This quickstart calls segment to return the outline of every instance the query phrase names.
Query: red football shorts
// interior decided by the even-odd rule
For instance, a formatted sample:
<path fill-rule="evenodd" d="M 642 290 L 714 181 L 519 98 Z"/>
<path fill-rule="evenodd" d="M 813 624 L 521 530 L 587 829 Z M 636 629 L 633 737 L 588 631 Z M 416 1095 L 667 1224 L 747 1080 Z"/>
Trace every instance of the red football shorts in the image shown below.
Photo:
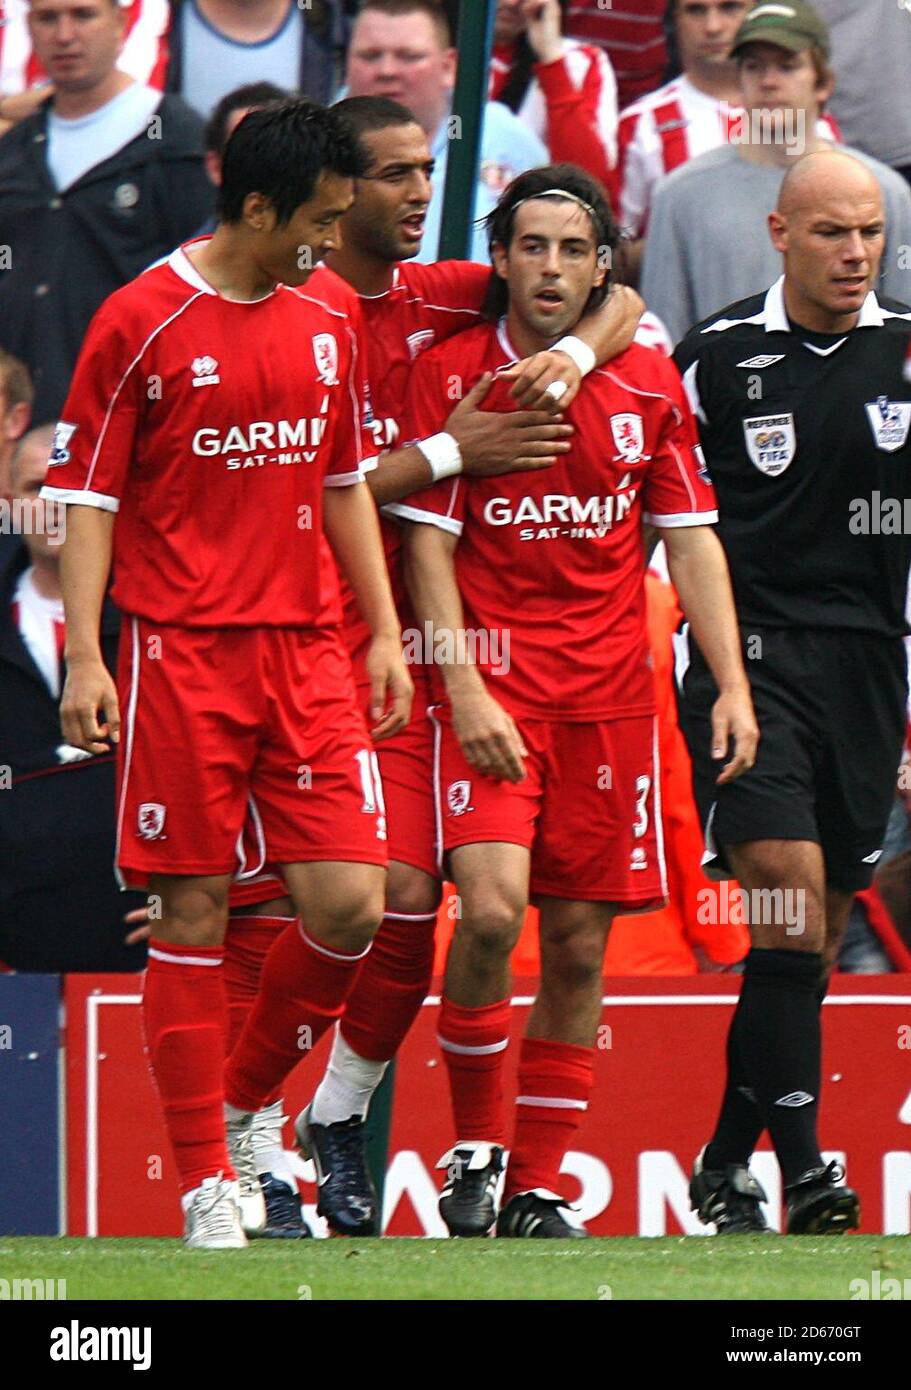
<path fill-rule="evenodd" d="M 467 762 L 451 727 L 449 707 L 444 705 L 430 711 L 436 730 L 435 764 L 439 846 L 444 854 L 458 847 L 481 842 L 507 842 L 531 849 L 530 893 L 577 900 L 619 902 L 631 911 L 662 904 L 667 895 L 657 762 L 657 722 L 651 715 L 588 723 L 540 721 L 521 718 L 516 721 L 528 750 L 525 780 L 515 784 L 482 776 Z"/>
<path fill-rule="evenodd" d="M 432 768 L 433 752 L 433 730 L 427 716 L 430 690 L 426 667 L 413 665 L 408 668 L 415 687 L 410 723 L 401 732 L 374 745 L 380 769 L 387 814 L 389 860 L 406 864 L 422 870 L 435 879 L 439 877 L 437 858 Z M 359 683 L 358 695 L 362 708 L 367 710 L 369 705 L 369 685 Z"/>
<path fill-rule="evenodd" d="M 170 627 L 134 617 L 125 621 L 121 642 L 118 678 L 123 724 L 118 757 L 117 861 L 127 880 L 155 873 L 201 875 L 263 871 L 251 861 L 250 840 L 262 865 L 319 861 L 387 862 L 385 812 L 377 763 L 355 694 L 348 657 L 335 631 L 307 629 L 194 629 Z"/>

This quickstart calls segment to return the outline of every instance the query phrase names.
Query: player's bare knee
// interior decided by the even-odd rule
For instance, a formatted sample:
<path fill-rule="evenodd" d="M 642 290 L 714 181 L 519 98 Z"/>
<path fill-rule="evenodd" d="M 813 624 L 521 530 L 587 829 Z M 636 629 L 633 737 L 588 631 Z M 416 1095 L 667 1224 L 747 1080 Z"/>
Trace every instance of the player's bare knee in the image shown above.
<path fill-rule="evenodd" d="M 415 916 L 436 913 L 441 897 L 441 887 L 439 881 L 420 869 L 397 861 L 391 861 L 388 868 L 385 901 L 385 909 L 387 913 Z"/>
<path fill-rule="evenodd" d="M 202 890 L 182 894 L 177 898 L 163 904 L 161 921 L 155 933 L 160 939 L 179 945 L 211 946 L 218 945 L 224 940 L 228 917 L 227 899 L 214 896 Z"/>
<path fill-rule="evenodd" d="M 542 953 L 542 984 L 546 980 L 555 982 L 561 989 L 574 991 L 587 988 L 601 979 L 605 941 L 605 931 L 590 928 L 582 930 L 563 932 L 557 937 L 550 936 Z"/>
<path fill-rule="evenodd" d="M 347 953 L 356 953 L 366 948 L 373 938 L 382 920 L 384 908 L 384 898 L 382 886 L 365 886 L 340 893 L 334 900 L 322 902 L 317 913 L 312 910 L 303 917 L 310 934 L 329 947 Z"/>
<path fill-rule="evenodd" d="M 503 956 L 511 953 L 520 935 L 526 906 L 524 900 L 520 901 L 506 890 L 498 890 L 496 885 L 491 885 L 463 903 L 463 915 L 456 929 L 469 938 L 474 949 L 487 956 Z"/>

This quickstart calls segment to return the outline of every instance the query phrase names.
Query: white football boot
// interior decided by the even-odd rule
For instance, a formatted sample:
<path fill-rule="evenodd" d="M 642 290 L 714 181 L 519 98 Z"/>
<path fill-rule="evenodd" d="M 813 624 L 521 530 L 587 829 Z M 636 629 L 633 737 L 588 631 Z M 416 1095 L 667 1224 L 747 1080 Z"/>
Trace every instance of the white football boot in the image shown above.
<path fill-rule="evenodd" d="M 244 1248 L 248 1244 L 241 1222 L 239 1195 L 239 1185 L 236 1181 L 226 1180 L 221 1172 L 215 1176 L 205 1179 L 201 1185 L 183 1196 L 182 1201 L 185 1223 L 184 1239 L 187 1248 L 210 1250 Z"/>
<path fill-rule="evenodd" d="M 243 1228 L 248 1235 L 255 1235 L 265 1227 L 267 1218 L 265 1202 L 257 1170 L 253 1143 L 254 1133 L 254 1114 L 250 1112 L 230 1112 L 226 1105 L 225 1121 L 228 1150 L 237 1176 L 241 1217 Z"/>

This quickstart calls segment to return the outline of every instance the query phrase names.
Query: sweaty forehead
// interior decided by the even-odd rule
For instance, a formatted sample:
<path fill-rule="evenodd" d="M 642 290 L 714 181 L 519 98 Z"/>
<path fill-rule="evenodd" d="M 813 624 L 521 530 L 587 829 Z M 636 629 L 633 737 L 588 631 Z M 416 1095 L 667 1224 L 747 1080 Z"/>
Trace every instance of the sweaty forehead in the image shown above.
<path fill-rule="evenodd" d="M 595 240 L 591 216 L 575 202 L 551 197 L 533 198 L 519 207 L 515 215 L 514 236 L 541 236 L 550 239 L 580 238 Z"/>

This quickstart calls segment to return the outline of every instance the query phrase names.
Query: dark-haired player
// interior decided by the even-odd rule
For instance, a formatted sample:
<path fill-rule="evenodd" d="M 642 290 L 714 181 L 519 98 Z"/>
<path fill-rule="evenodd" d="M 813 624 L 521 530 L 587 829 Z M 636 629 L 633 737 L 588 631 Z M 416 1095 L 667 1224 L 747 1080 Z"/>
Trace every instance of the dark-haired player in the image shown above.
<path fill-rule="evenodd" d="M 757 734 L 741 659 L 726 563 L 713 531 L 714 497 L 700 464 L 695 428 L 676 371 L 664 357 L 635 346 L 587 378 L 566 416 L 574 426 L 570 450 L 545 473 L 448 480 L 394 508 L 413 523 L 406 541 L 417 617 L 455 638 L 439 670 L 445 695 L 437 710 L 437 788 L 443 843 L 462 906 L 447 964 L 439 1031 L 451 1087 L 457 1135 L 439 1208 L 452 1235 L 484 1235 L 493 1223 L 506 1139 L 501 1080 L 509 1030 L 509 961 L 531 893 L 541 912 L 541 986 L 520 1055 L 516 1125 L 497 1233 L 504 1236 L 563 1237 L 582 1234 L 559 1191 L 561 1163 L 591 1091 L 604 945 L 613 915 L 647 907 L 665 895 L 656 769 L 654 702 L 645 623 L 643 519 L 662 529 L 681 604 L 703 640 L 722 692 L 713 712 L 713 743 L 719 754 L 736 745 L 721 777 L 729 781 L 752 763 Z M 486 307 L 490 321 L 420 359 L 412 376 L 408 434 L 424 435 L 447 409 L 447 384 L 456 374 L 468 388 L 481 377 L 557 340 L 606 292 L 607 273 L 600 248 L 613 246 L 617 236 L 600 184 L 572 165 L 556 165 L 515 179 L 488 222 L 496 278 Z M 511 405 L 497 380 L 485 404 L 502 411 Z"/>
<path fill-rule="evenodd" d="M 362 313 L 370 405 L 364 467 L 376 503 L 392 502 L 433 483 L 436 472 L 492 474 L 551 465 L 570 429 L 553 415 L 557 403 L 547 388 L 564 389 L 569 404 L 581 381 L 581 368 L 558 344 L 515 367 L 511 386 L 524 408 L 504 415 L 481 411 L 484 383 L 453 408 L 433 437 L 403 446 L 399 425 L 414 361 L 427 347 L 477 323 L 491 268 L 454 260 L 425 266 L 412 260 L 421 246 L 433 165 L 426 137 L 410 110 L 387 98 L 350 98 L 335 107 L 357 134 L 369 162 L 341 227 L 341 243 L 312 277 L 307 292 L 333 294 L 342 276 L 358 293 Z M 417 690 L 408 728 L 376 745 L 387 809 L 389 861 L 384 920 L 344 1011 L 326 1070 L 312 1104 L 297 1124 L 298 1137 L 318 1168 L 318 1209 L 334 1230 L 350 1235 L 372 1235 L 378 1228 L 376 1197 L 366 1164 L 364 1123 L 371 1097 L 420 1008 L 429 987 L 440 885 L 434 845 L 431 727 L 426 717 L 426 673 L 420 665 L 411 668 Z M 253 1003 L 263 959 L 291 904 L 281 902 L 282 880 L 263 872 L 254 825 L 250 825 L 242 879 L 233 884 L 225 966 L 232 1035 Z M 260 1184 L 265 1192 L 269 1234 L 303 1234 L 294 1182 L 281 1153 L 281 1101 L 273 1099 L 256 1115 L 248 1147 L 232 1126 L 229 1131 L 249 1231 L 262 1224 Z M 578 341 L 566 340 L 566 350 L 603 361 L 629 345 L 641 303 L 633 292 L 620 290 L 577 326 Z M 351 657 L 362 705 L 370 699 L 365 662 L 371 638 L 351 591 L 343 585 L 343 639 Z M 403 628 L 412 624 L 401 577 L 400 526 L 383 516 L 383 543 Z"/>
<path fill-rule="evenodd" d="M 364 163 L 356 140 L 340 117 L 304 101 L 291 101 L 247 116 L 224 153 L 219 228 L 110 297 L 91 325 L 53 448 L 50 496 L 70 503 L 61 575 L 67 616 L 67 680 L 61 711 L 66 739 L 93 752 L 119 744 L 118 861 L 124 874 L 146 874 L 164 914 L 151 939 L 143 1005 L 148 1048 L 179 1173 L 188 1245 L 227 1249 L 245 1244 L 225 1134 L 224 1101 L 235 1127 L 243 1128 L 276 1084 L 337 1017 L 382 915 L 386 832 L 375 756 L 337 631 L 337 584 L 327 539 L 373 633 L 367 661 L 374 736 L 406 724 L 411 694 L 373 506 L 359 462 L 361 371 L 356 344 L 358 301 L 340 282 L 317 296 L 302 288 L 314 263 L 330 251 Z M 226 1086 L 223 1078 L 225 1001 L 221 970 L 229 884 L 248 807 L 256 820 L 269 861 L 280 865 L 298 915 L 274 944 Z M 115 598 L 126 615 L 118 694 L 100 659 L 97 628 L 113 552 Z"/>
<path fill-rule="evenodd" d="M 396 501 L 444 476 L 479 476 L 550 467 L 565 448 L 570 428 L 554 415 L 548 386 L 566 390 L 565 402 L 572 401 L 582 379 L 578 364 L 604 360 L 629 345 L 636 327 L 639 303 L 627 293 L 596 309 L 556 351 L 538 352 L 516 369 L 509 384 L 525 409 L 500 416 L 482 410 L 485 382 L 450 407 L 427 438 L 404 442 L 399 429 L 414 363 L 429 347 L 477 324 L 491 269 L 468 262 L 417 263 L 432 184 L 433 162 L 425 134 L 409 110 L 385 98 L 349 98 L 336 107 L 355 128 L 370 163 L 365 176 L 357 180 L 355 202 L 344 218 L 341 245 L 327 258 L 331 271 L 317 271 L 314 285 L 338 273 L 359 293 L 367 346 L 367 373 L 375 443 L 374 458 L 366 460 L 368 483 L 378 505 Z M 433 732 L 425 713 L 429 699 L 426 669 L 412 665 L 416 696 L 409 726 L 377 748 L 388 812 L 390 860 L 384 921 L 343 1015 L 325 1076 L 297 1128 L 320 1176 L 319 1208 L 334 1228 L 349 1234 L 373 1234 L 378 1218 L 364 1159 L 363 1123 L 371 1097 L 417 1014 L 430 984 L 440 880 L 436 858 L 432 776 Z M 403 630 L 414 627 L 401 573 L 401 528 L 395 519 L 382 518 L 384 545 Z M 362 691 L 369 633 L 349 593 L 345 602 L 343 634 Z"/>

